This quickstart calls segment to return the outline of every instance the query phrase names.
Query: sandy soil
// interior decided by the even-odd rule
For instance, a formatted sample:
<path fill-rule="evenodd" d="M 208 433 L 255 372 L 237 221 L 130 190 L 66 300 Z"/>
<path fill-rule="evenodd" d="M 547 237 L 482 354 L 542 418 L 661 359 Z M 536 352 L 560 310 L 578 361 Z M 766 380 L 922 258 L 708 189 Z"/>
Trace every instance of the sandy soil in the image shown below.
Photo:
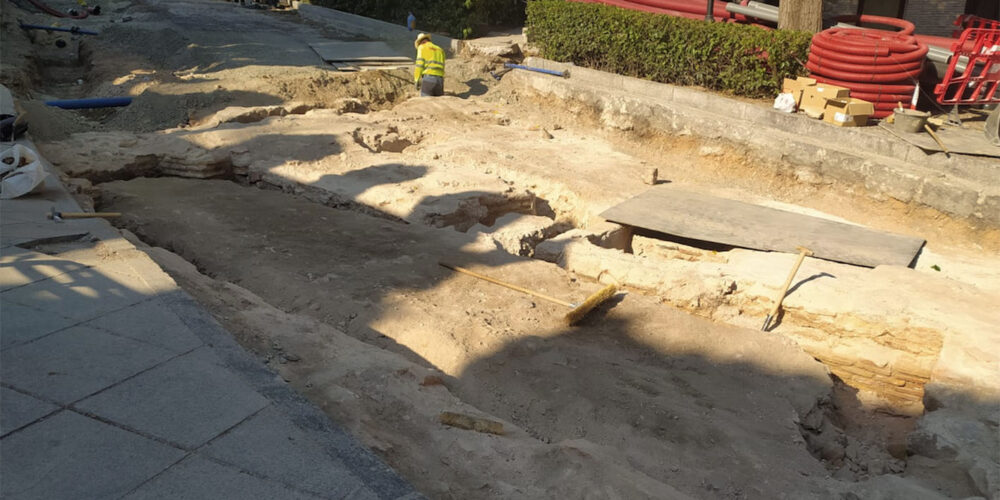
<path fill-rule="evenodd" d="M 526 95 L 514 84 L 489 77 L 498 62 L 476 57 L 449 59 L 448 98 L 416 99 L 406 71 L 338 74 L 322 66 L 307 45 L 310 40 L 351 37 L 299 20 L 294 13 L 254 11 L 219 1 L 147 1 L 110 3 L 109 17 L 79 23 L 103 33 L 59 51 L 41 34 L 25 34 L 4 14 L 4 76 L 31 119 L 31 132 L 44 155 L 66 173 L 83 198 L 125 213 L 120 225 L 151 246 L 148 251 L 247 346 L 432 498 L 854 498 L 921 498 L 987 496 L 1000 481 L 996 454 L 967 445 L 969 437 L 996 430 L 995 360 L 985 354 L 997 345 L 996 332 L 983 331 L 1000 320 L 985 304 L 1000 297 L 1000 234 L 905 205 L 874 199 L 863 191 L 782 177 L 738 148 L 689 137 L 642 137 L 603 129 L 600 117 Z M 914 269 L 864 269 L 818 261 L 805 265 L 812 276 L 829 276 L 790 296 L 778 330 L 766 335 L 756 329 L 787 266 L 786 256 L 749 251 L 722 252 L 640 239 L 634 256 L 616 249 L 616 229 L 596 217 L 602 210 L 647 188 L 644 180 L 655 167 L 662 178 L 690 189 L 924 237 L 929 242 Z M 600 288 L 600 281 L 619 281 L 627 290 L 577 328 L 563 328 L 558 307 L 450 272 L 436 265 L 443 258 L 574 302 Z M 130 107 L 80 113 L 47 108 L 40 99 L 89 95 L 134 95 Z M 961 379 L 961 398 L 976 398 L 975 413 L 948 399 L 935 400 L 924 418 L 924 385 Z M 446 410 L 502 422 L 503 436 L 451 428 L 437 421 Z M 579 250 L 572 260 L 553 246 L 562 236 Z M 896 383 L 905 400 L 885 398 Z M 940 358 L 969 370 L 944 370 Z M 934 426 L 950 411 L 950 429 Z M 27 23 L 39 17 L 18 11 Z M 951 300 L 936 302 L 935 289 Z"/>

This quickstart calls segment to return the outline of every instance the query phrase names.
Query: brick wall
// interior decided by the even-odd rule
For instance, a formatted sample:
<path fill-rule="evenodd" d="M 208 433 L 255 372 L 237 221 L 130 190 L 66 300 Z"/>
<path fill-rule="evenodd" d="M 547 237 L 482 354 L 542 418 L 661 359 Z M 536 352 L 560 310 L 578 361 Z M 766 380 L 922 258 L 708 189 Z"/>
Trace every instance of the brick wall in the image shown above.
<path fill-rule="evenodd" d="M 916 33 L 941 36 L 950 36 L 954 27 L 952 23 L 956 17 L 964 12 L 966 0 L 907 0 L 904 12 L 904 19 L 911 21 L 916 25 Z M 824 0 L 823 13 L 825 26 L 832 22 L 832 18 L 841 15 L 853 15 L 857 13 L 859 0 Z M 871 3 L 879 0 L 866 0 Z"/>
<path fill-rule="evenodd" d="M 823 11 L 824 21 L 830 23 L 834 17 L 842 15 L 855 15 L 857 12 L 858 4 L 858 0 L 825 0 L 824 2 Z"/>
<path fill-rule="evenodd" d="M 941 36 L 950 36 L 955 27 L 952 23 L 958 15 L 964 12 L 966 0 L 909 0 L 906 5 L 904 13 L 904 18 L 914 23 L 916 27 L 916 33 Z"/>

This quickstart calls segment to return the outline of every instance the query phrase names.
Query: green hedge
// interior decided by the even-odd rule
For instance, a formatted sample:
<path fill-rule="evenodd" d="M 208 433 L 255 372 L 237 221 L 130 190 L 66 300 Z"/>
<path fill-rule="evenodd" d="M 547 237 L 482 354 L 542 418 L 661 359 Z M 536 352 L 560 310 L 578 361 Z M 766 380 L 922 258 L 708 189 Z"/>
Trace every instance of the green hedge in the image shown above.
<path fill-rule="evenodd" d="M 405 25 L 408 12 L 413 12 L 417 20 L 417 29 L 424 31 L 441 32 L 457 38 L 465 38 L 477 34 L 487 27 L 520 25 L 525 19 L 525 0 L 332 0 L 309 0 L 312 4 L 335 9 L 398 24 Z"/>
<path fill-rule="evenodd" d="M 661 82 L 698 86 L 748 97 L 772 97 L 781 90 L 782 78 L 805 74 L 804 63 L 807 57 L 811 34 L 805 32 L 778 30 L 770 31 L 748 25 L 717 23 L 635 11 L 598 4 L 571 2 L 560 0 L 530 0 L 527 9 L 528 39 L 541 49 L 543 57 L 587 67 Z"/>

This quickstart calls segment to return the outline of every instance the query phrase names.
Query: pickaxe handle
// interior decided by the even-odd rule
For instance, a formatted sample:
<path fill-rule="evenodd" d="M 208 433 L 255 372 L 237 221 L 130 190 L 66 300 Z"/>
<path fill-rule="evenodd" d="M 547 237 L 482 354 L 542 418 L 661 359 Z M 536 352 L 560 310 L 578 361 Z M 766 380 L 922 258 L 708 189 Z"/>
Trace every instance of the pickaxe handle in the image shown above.
<path fill-rule="evenodd" d="M 800 252 L 796 261 L 791 271 L 783 285 L 780 293 L 776 298 L 775 304 L 767 316 L 763 325 L 762 330 L 766 330 L 772 318 L 777 314 L 780 309 L 786 294 L 805 257 L 814 255 L 812 251 L 806 248 L 800 246 L 796 247 Z"/>
<path fill-rule="evenodd" d="M 122 214 L 118 212 L 95 212 L 91 213 L 83 212 L 54 212 L 50 214 L 50 218 L 74 219 L 91 218 L 105 218 L 120 217 Z"/>

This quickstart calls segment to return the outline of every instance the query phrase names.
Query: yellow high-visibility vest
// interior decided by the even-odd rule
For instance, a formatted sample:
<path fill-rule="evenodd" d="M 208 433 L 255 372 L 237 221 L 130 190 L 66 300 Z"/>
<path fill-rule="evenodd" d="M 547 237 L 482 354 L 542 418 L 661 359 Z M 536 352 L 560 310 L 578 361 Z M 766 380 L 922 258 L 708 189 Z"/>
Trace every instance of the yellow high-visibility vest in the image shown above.
<path fill-rule="evenodd" d="M 443 78 L 445 73 L 445 52 L 438 46 L 429 41 L 427 41 L 418 46 L 415 66 L 414 81 L 418 83 L 422 75 L 439 76 Z"/>

